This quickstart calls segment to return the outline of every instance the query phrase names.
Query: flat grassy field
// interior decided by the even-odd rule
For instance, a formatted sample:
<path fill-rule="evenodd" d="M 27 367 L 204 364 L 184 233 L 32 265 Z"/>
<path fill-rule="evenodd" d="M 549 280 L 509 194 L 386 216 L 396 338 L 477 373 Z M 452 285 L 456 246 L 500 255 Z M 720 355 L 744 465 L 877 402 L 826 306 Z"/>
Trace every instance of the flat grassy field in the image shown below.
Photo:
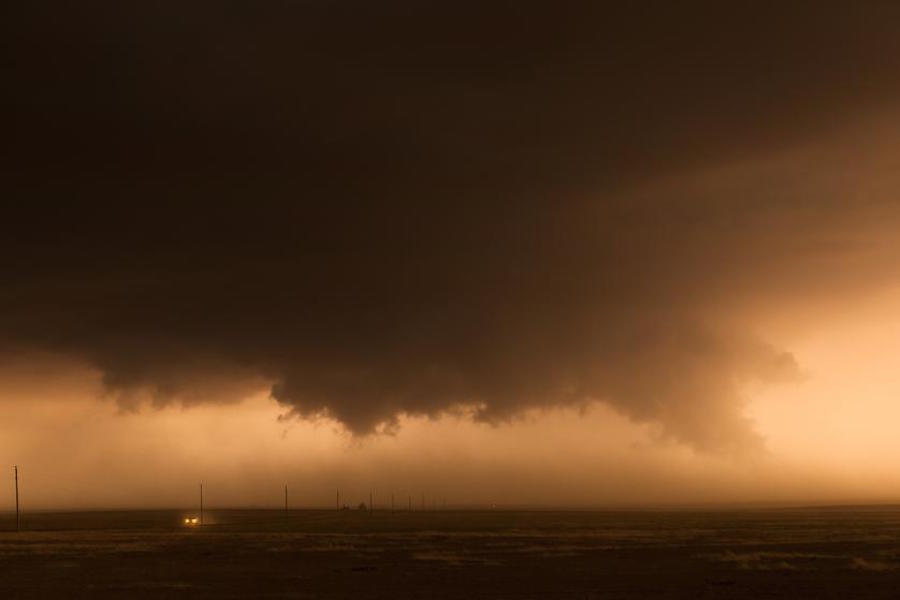
<path fill-rule="evenodd" d="M 900 507 L 661 512 L 645 511 L 553 512 L 549 511 L 474 511 L 376 512 L 296 510 L 288 514 L 273 510 L 210 510 L 204 528 L 185 528 L 181 522 L 188 512 L 162 511 L 35 513 L 24 515 L 25 531 L 16 534 L 10 514 L 0 516 L 0 598 L 554 598 L 577 599 L 612 598 L 900 598 Z"/>

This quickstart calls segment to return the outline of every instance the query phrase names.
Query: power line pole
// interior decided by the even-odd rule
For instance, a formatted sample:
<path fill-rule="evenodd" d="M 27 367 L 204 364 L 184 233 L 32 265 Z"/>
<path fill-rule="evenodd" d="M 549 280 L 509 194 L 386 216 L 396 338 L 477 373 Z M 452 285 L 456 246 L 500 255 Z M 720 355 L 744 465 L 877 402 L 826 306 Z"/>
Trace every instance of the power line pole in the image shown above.
<path fill-rule="evenodd" d="M 19 501 L 18 478 L 18 469 L 17 465 L 14 465 L 14 474 L 15 490 L 16 512 L 16 531 L 19 532 L 20 530 L 20 520 Z"/>

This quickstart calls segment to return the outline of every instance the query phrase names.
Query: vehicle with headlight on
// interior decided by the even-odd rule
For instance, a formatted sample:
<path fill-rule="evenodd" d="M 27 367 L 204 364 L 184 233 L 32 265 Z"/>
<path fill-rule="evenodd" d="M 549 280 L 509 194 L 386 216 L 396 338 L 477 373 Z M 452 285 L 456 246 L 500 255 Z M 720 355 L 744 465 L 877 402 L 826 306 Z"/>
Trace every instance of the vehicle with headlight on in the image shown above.
<path fill-rule="evenodd" d="M 183 524 L 186 526 L 195 526 L 199 525 L 200 522 L 198 517 L 185 517 L 183 520 Z"/>

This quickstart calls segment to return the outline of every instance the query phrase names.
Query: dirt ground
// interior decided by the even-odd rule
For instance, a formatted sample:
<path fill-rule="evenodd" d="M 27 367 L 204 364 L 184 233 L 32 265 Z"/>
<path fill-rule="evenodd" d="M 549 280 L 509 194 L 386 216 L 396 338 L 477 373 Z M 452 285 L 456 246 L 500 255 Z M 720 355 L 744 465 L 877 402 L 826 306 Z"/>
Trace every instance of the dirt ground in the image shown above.
<path fill-rule="evenodd" d="M 46 513 L 25 515 L 23 532 L 15 533 L 10 515 L 0 515 L 0 598 L 554 598 L 577 599 L 612 598 L 900 598 L 900 508 L 828 508 L 816 509 L 650 512 L 451 511 L 397 512 L 291 511 L 287 517 L 280 511 L 209 511 L 203 529 L 183 527 L 184 512 L 170 511 Z"/>

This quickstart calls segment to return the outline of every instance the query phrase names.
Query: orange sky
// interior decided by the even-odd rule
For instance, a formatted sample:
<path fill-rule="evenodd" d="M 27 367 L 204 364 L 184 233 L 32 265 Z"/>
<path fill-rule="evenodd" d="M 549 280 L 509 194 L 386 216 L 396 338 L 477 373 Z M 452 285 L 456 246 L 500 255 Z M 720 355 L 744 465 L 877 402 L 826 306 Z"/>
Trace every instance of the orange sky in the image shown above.
<path fill-rule="evenodd" d="M 19 464 L 24 508 L 182 506 L 195 502 L 196 482 L 205 481 L 209 505 L 278 505 L 282 483 L 290 485 L 292 502 L 304 506 L 329 506 L 337 486 L 353 502 L 364 500 L 372 487 L 384 502 L 392 491 L 400 498 L 446 499 L 450 504 L 635 505 L 768 502 L 880 502 L 900 500 L 900 438 L 896 437 L 900 375 L 893 365 L 900 349 L 900 287 L 867 298 L 795 339 L 783 341 L 803 365 L 803 381 L 748 390 L 746 412 L 765 439 L 765 449 L 743 457 L 700 452 L 663 436 L 658 426 L 633 423 L 601 403 L 577 409 L 536 410 L 497 426 L 473 422 L 464 415 L 402 419 L 397 433 L 355 439 L 331 421 L 278 420 L 284 410 L 263 391 L 236 404 L 209 404 L 123 412 L 103 392 L 98 372 L 65 362 L 7 361 L 0 378 L 0 405 L 5 415 L 0 429 L 0 455 Z M 12 502 L 11 474 L 0 487 L 0 498 L 8 508 Z"/>
<path fill-rule="evenodd" d="M 0 145 L 0 196 L 7 200 L 0 228 L 0 429 L 0 507 L 12 507 L 9 466 L 19 464 L 25 508 L 189 506 L 202 480 L 210 505 L 278 505 L 286 482 L 296 505 L 329 507 L 338 486 L 351 503 L 366 499 L 370 490 L 459 504 L 640 505 L 708 503 L 900 501 L 900 408 L 900 78 L 900 7 L 888 3 L 747 5 L 661 3 L 652 10 L 591 2 L 517 3 L 283 3 L 278 6 L 200 1 L 141 5 L 107 1 L 49 12 L 18 2 L 7 36 L 13 54 L 0 107 L 7 144 Z"/>
<path fill-rule="evenodd" d="M 749 380 L 740 384 L 741 412 L 764 443 L 736 452 L 687 444 L 655 417 L 643 418 L 599 399 L 555 408 L 528 408 L 509 419 L 490 424 L 473 420 L 464 407 L 438 417 L 401 416 L 394 432 L 355 436 L 333 420 L 287 417 L 288 408 L 272 399 L 265 378 L 242 382 L 235 392 L 228 379 L 203 387 L 188 404 L 165 403 L 155 408 L 139 390 L 123 401 L 105 387 L 101 372 L 79 359 L 36 351 L 7 352 L 0 368 L 0 455 L 6 465 L 20 464 L 23 506 L 32 508 L 190 505 L 198 481 L 206 482 L 210 505 L 276 505 L 282 484 L 288 482 L 297 506 L 330 506 L 337 486 L 354 503 L 375 489 L 384 501 L 392 491 L 401 497 L 444 499 L 452 504 L 643 505 L 690 503 L 900 501 L 900 438 L 896 434 L 900 388 L 900 286 L 895 275 L 893 221 L 855 212 L 836 225 L 849 248 L 836 263 L 815 249 L 811 263 L 784 272 L 736 273 L 724 287 L 706 294 L 708 318 L 741 325 L 766 343 L 793 356 L 800 375 L 780 384 Z M 889 200 L 899 187 L 893 166 L 897 137 L 884 134 L 864 152 L 851 151 L 873 128 L 870 122 L 819 147 L 802 147 L 758 161 L 705 170 L 666 187 L 696 193 L 725 194 L 734 189 L 751 189 L 755 181 L 787 172 L 797 187 L 791 194 L 857 194 Z M 2 504 L 11 506 L 11 470 L 0 486 Z M 852 166 L 835 180 L 834 168 L 854 155 Z"/>

